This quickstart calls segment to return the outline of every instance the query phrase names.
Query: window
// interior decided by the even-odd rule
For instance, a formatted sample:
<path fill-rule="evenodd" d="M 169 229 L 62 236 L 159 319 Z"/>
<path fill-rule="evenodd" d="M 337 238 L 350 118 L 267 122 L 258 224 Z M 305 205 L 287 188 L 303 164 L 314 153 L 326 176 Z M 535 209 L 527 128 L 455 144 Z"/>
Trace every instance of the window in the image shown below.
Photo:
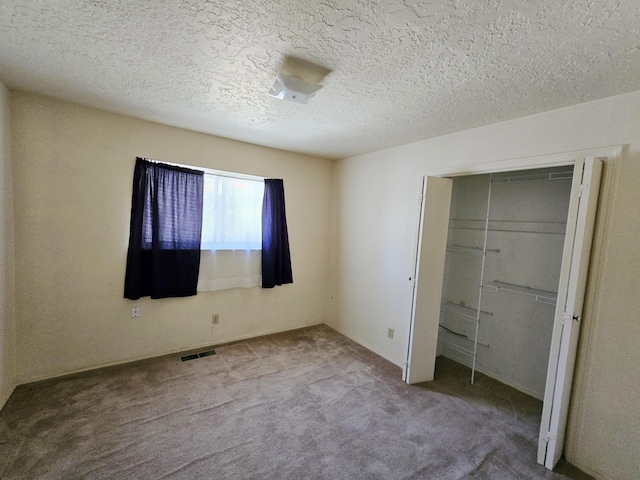
<path fill-rule="evenodd" d="M 130 238 L 125 281 L 125 298 L 136 299 L 146 295 L 155 298 L 194 295 L 199 291 L 212 291 L 232 288 L 261 286 L 268 288 L 293 282 L 284 201 L 283 179 L 271 179 L 221 172 L 196 170 L 182 165 L 161 163 L 138 156 L 134 174 Z"/>
<path fill-rule="evenodd" d="M 264 186 L 263 179 L 246 178 L 206 173 L 204 177 L 203 218 L 201 246 L 201 250 L 261 250 L 262 234 L 261 221 Z"/>
<path fill-rule="evenodd" d="M 262 211 L 264 188 L 264 179 L 223 172 L 206 172 L 204 177 L 203 212 L 200 270 L 197 291 L 213 291 L 234 288 L 248 288 L 261 285 Z"/>

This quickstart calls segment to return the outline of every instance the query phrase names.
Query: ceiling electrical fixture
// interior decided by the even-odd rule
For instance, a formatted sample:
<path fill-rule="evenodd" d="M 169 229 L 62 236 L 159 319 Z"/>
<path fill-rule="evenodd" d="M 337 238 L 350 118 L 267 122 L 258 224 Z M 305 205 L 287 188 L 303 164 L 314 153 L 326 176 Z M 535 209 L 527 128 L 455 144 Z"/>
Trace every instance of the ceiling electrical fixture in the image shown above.
<path fill-rule="evenodd" d="M 279 99 L 302 104 L 306 104 L 310 98 L 314 96 L 317 91 L 323 87 L 322 85 L 305 81 L 295 77 L 279 73 L 274 84 L 267 93 L 270 96 Z"/>

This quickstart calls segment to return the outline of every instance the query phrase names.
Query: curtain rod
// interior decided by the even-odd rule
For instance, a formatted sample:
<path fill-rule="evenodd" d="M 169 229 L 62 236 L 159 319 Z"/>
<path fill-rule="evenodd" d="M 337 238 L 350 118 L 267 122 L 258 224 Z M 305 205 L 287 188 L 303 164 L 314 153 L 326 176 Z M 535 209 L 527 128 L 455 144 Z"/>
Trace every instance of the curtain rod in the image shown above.
<path fill-rule="evenodd" d="M 155 163 L 163 163 L 168 165 L 191 169 L 198 169 L 204 172 L 205 175 L 248 180 L 262 182 L 269 177 L 264 177 L 240 173 L 219 170 L 211 169 L 204 167 L 189 165 L 166 161 L 161 161 L 144 157 L 138 157 L 147 161 Z"/>

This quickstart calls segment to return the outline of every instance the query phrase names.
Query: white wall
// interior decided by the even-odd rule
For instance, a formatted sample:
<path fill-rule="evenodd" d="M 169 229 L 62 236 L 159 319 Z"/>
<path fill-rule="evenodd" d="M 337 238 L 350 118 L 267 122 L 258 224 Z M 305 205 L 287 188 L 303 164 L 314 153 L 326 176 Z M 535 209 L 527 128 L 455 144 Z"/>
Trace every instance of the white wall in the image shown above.
<path fill-rule="evenodd" d="M 15 338 L 14 308 L 15 304 L 14 291 L 14 264 L 13 223 L 12 174 L 9 144 L 9 92 L 4 85 L 0 83 L 0 409 L 3 407 L 16 385 Z"/>
<path fill-rule="evenodd" d="M 640 384 L 637 380 L 637 370 L 640 363 L 640 301 L 639 288 L 640 227 L 640 91 L 598 101 L 457 133 L 340 161 L 335 171 L 336 193 L 340 200 L 336 213 L 338 220 L 335 247 L 339 261 L 336 285 L 332 287 L 333 303 L 329 324 L 399 365 L 405 361 L 411 305 L 411 287 L 418 223 L 418 202 L 423 174 L 428 170 L 455 165 L 464 165 L 622 144 L 629 145 L 622 158 L 605 166 L 605 177 L 614 192 L 605 203 L 611 205 L 609 211 L 601 212 L 595 242 L 599 254 L 589 285 L 566 450 L 569 460 L 602 479 L 636 479 L 640 464 L 637 448 L 640 443 Z M 395 328 L 395 339 L 387 339 L 387 328 Z"/>
<path fill-rule="evenodd" d="M 79 370 L 320 323 L 325 321 L 329 257 L 330 197 L 333 162 L 256 146 L 152 123 L 22 92 L 11 92 L 12 147 L 14 167 L 16 258 L 16 305 L 17 343 L 20 353 L 18 383 L 59 375 Z M 123 298 L 125 267 L 129 230 L 133 169 L 136 156 L 211 168 L 284 179 L 294 279 L 294 284 L 265 290 L 258 288 L 205 292 L 189 298 L 129 301 Z M 140 305 L 141 318 L 131 319 L 131 305 Z M 211 326 L 211 314 L 220 314 L 220 325 Z"/>

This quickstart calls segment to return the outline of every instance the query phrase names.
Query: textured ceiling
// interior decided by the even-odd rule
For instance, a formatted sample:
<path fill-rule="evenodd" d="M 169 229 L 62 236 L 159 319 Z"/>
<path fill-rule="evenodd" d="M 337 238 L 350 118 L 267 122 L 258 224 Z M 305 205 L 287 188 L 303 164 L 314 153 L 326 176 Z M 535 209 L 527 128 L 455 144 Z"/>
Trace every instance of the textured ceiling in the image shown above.
<path fill-rule="evenodd" d="M 474 127 L 640 89 L 640 4 L 638 0 L 454 0 L 444 1 L 392 0 L 157 0 L 151 1 L 129 0 L 2 0 L 0 7 L 0 80 L 11 88 L 22 89 L 159 122 L 267 146 L 332 158 L 354 155 Z M 283 63 L 302 78 L 315 74 L 291 63 L 291 56 L 325 66 L 324 86 L 307 105 L 282 102 L 266 95 Z"/>

